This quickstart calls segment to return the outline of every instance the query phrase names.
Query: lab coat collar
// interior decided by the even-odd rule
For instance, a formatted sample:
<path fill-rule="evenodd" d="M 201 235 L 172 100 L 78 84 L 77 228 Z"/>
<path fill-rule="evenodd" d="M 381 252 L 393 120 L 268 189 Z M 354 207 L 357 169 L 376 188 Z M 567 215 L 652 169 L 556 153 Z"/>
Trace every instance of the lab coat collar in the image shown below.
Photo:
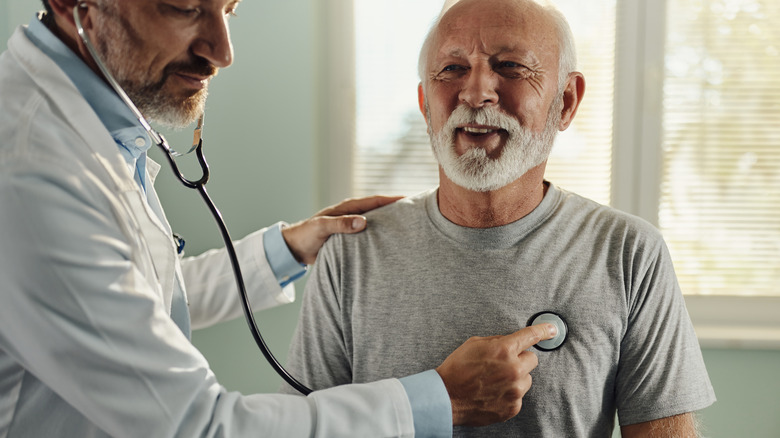
<path fill-rule="evenodd" d="M 144 176 L 146 163 L 146 153 L 152 144 L 150 137 L 135 115 L 126 105 L 111 87 L 90 68 L 40 21 L 36 14 L 25 31 L 30 40 L 62 69 L 97 115 L 116 142 L 127 165 L 137 173 L 134 177 L 142 188 L 147 192 L 147 184 Z"/>
<path fill-rule="evenodd" d="M 30 40 L 62 69 L 97 115 L 102 123 L 111 134 L 128 152 L 132 158 L 136 159 L 150 148 L 152 143 L 146 131 L 132 112 L 110 86 L 91 69 L 41 22 L 36 15 L 31 21 L 25 31 Z"/>

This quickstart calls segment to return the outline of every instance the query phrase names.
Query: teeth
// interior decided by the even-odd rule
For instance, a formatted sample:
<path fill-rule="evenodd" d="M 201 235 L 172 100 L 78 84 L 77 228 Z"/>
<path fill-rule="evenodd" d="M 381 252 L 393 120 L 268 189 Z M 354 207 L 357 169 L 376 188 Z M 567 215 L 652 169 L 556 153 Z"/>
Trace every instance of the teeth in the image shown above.
<path fill-rule="evenodd" d="M 468 133 L 477 134 L 484 134 L 492 132 L 494 132 L 495 131 L 491 129 L 481 128 L 464 127 L 463 130 Z"/>

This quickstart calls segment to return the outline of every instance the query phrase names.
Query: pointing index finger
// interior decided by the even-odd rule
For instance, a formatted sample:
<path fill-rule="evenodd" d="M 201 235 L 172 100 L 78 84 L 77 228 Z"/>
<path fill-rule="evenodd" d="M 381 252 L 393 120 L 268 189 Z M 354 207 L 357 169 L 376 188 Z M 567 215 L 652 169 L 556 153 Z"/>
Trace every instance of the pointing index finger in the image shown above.
<path fill-rule="evenodd" d="M 516 347 L 518 354 L 523 351 L 542 341 L 550 339 L 556 336 L 558 329 L 554 324 L 547 323 L 543 323 L 523 328 L 507 336 Z"/>

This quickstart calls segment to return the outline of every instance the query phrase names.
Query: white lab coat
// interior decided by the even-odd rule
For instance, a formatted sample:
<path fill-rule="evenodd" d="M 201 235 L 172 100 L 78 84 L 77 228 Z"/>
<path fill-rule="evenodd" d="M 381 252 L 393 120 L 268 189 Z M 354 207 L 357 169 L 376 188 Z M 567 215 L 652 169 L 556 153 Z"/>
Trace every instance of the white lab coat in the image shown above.
<path fill-rule="evenodd" d="M 55 436 L 82 437 L 207 437 L 414 436 L 411 409 L 402 384 L 393 379 L 366 385 L 352 385 L 316 392 L 308 397 L 280 395 L 243 395 L 226 391 L 216 380 L 206 361 L 169 317 L 174 281 L 187 285 L 193 328 L 241 315 L 225 251 L 213 251 L 197 258 L 178 260 L 168 223 L 153 213 L 103 124 L 59 67 L 28 40 L 20 26 L 8 43 L 9 50 L 0 57 L 0 304 L 0 437 Z M 254 233 L 237 245 L 250 295 L 257 310 L 293 299 L 278 286 L 263 253 L 261 233 Z M 152 184 L 148 184 L 149 204 L 158 203 Z M 150 164 L 150 179 L 160 167 Z"/>

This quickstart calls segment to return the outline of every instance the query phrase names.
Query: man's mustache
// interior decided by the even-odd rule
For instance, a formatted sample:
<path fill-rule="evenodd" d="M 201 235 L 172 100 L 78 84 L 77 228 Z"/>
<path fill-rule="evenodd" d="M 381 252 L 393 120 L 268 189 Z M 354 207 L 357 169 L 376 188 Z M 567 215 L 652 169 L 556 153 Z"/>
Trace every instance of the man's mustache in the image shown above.
<path fill-rule="evenodd" d="M 164 77 L 174 73 L 181 73 L 189 75 L 213 77 L 218 74 L 219 69 L 205 59 L 200 57 L 197 57 L 189 61 L 184 61 L 172 63 L 165 67 L 164 72 Z"/>
<path fill-rule="evenodd" d="M 516 131 L 520 126 L 519 122 L 497 108 L 472 108 L 467 105 L 461 104 L 452 112 L 446 126 L 454 128 L 460 125 L 471 124 L 476 124 L 493 126 L 511 132 Z"/>

